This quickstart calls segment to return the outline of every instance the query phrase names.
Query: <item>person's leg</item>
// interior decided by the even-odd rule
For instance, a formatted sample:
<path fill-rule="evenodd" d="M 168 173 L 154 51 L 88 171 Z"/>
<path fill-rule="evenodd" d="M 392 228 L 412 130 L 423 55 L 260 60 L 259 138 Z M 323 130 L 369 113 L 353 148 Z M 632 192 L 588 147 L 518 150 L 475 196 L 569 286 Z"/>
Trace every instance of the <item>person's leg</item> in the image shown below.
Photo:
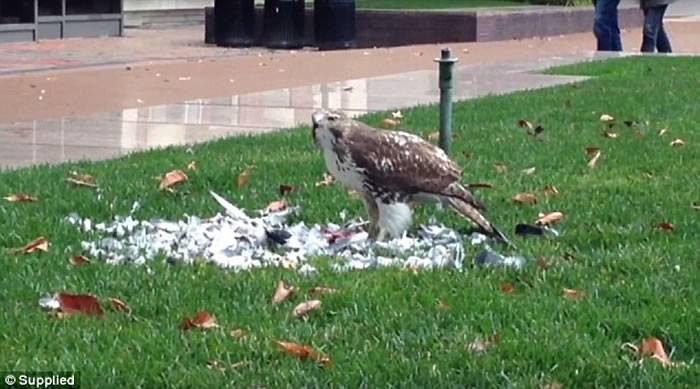
<path fill-rule="evenodd" d="M 620 0 L 596 0 L 595 8 L 594 33 L 597 39 L 597 50 L 602 51 L 610 51 L 621 50 L 621 45 L 619 41 L 619 29 L 617 21 L 617 8 Z"/>
<path fill-rule="evenodd" d="M 644 11 L 645 14 L 643 30 L 643 40 L 641 50 L 641 52 L 651 53 L 655 51 L 660 27 L 663 14 L 660 10 L 661 6 L 656 6 L 647 8 Z"/>
<path fill-rule="evenodd" d="M 656 44 L 658 52 L 663 53 L 671 53 L 672 49 L 670 41 L 664 27 L 663 19 L 665 14 L 665 12 L 668 6 L 664 5 L 659 8 L 663 8 L 659 11 L 661 12 L 657 39 Z"/>

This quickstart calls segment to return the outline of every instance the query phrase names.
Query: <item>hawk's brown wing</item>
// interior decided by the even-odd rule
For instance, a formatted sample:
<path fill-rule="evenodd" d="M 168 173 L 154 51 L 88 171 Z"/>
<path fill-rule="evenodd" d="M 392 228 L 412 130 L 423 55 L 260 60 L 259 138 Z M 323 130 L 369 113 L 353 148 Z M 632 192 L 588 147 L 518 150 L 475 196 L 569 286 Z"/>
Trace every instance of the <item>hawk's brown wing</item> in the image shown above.
<path fill-rule="evenodd" d="M 441 149 L 415 135 L 402 132 L 377 130 L 353 120 L 351 127 L 343 132 L 342 141 L 357 167 L 364 170 L 366 177 L 372 182 L 389 191 L 409 194 L 426 193 L 457 197 L 474 204 L 477 208 L 483 208 L 483 204 L 478 201 L 460 184 L 461 170 Z"/>

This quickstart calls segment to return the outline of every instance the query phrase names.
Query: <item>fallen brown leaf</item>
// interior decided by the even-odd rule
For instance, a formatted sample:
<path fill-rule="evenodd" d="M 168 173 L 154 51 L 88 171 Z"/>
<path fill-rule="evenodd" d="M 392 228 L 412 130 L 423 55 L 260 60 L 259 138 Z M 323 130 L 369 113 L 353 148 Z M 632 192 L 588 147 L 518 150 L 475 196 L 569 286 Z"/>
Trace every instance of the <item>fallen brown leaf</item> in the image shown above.
<path fill-rule="evenodd" d="M 384 118 L 380 124 L 380 127 L 385 128 L 393 128 L 399 125 L 401 121 L 388 118 L 385 119 Z"/>
<path fill-rule="evenodd" d="M 58 293 L 57 297 L 60 311 L 67 315 L 76 314 L 82 314 L 94 316 L 99 316 L 103 315 L 103 311 L 96 296 L 81 294 Z"/>
<path fill-rule="evenodd" d="M 74 266 L 80 266 L 82 265 L 91 263 L 90 259 L 84 256 L 80 255 L 74 255 L 69 258 L 69 263 Z"/>
<path fill-rule="evenodd" d="M 537 198 L 534 194 L 528 193 L 520 193 L 515 195 L 512 199 L 515 202 L 523 204 L 536 204 L 537 202 Z"/>
<path fill-rule="evenodd" d="M 109 298 L 110 304 L 115 311 L 125 313 L 130 315 L 132 311 L 130 307 L 123 301 L 119 299 L 115 298 Z"/>
<path fill-rule="evenodd" d="M 605 138 L 613 139 L 618 138 L 618 134 L 614 132 L 606 131 L 602 133 Z"/>
<path fill-rule="evenodd" d="M 284 199 L 280 200 L 274 201 L 267 205 L 264 211 L 267 213 L 281 212 L 288 208 L 288 202 Z"/>
<path fill-rule="evenodd" d="M 202 310 L 197 313 L 193 318 L 186 317 L 182 319 L 181 325 L 181 329 L 185 330 L 189 330 L 194 328 L 205 329 L 203 330 L 221 328 L 216 322 L 215 318 L 206 311 Z"/>
<path fill-rule="evenodd" d="M 501 163 L 495 163 L 494 166 L 497 173 L 504 173 L 507 171 L 507 167 L 505 164 Z"/>
<path fill-rule="evenodd" d="M 38 200 L 37 198 L 26 194 L 12 194 L 8 195 L 3 198 L 8 201 L 13 203 L 18 202 L 34 202 Z"/>
<path fill-rule="evenodd" d="M 184 172 L 180 170 L 172 170 L 164 175 L 159 184 L 159 190 L 170 190 L 171 187 L 179 183 L 184 182 L 188 180 L 188 176 Z"/>
<path fill-rule="evenodd" d="M 674 230 L 675 226 L 670 222 L 666 222 L 668 221 L 660 223 L 656 226 L 660 229 L 666 231 L 670 231 Z"/>
<path fill-rule="evenodd" d="M 563 218 L 563 214 L 560 212 L 551 212 L 549 213 L 540 213 L 538 214 L 538 218 L 535 223 L 539 225 L 548 225 L 558 223 Z"/>
<path fill-rule="evenodd" d="M 542 270 L 546 270 L 549 266 L 546 261 L 545 257 L 541 256 L 537 259 L 537 266 Z"/>
<path fill-rule="evenodd" d="M 279 192 L 280 196 L 284 196 L 287 194 L 296 190 L 296 186 L 292 185 L 282 184 L 279 187 Z"/>
<path fill-rule="evenodd" d="M 278 283 L 272 298 L 272 304 L 275 305 L 280 303 L 290 298 L 295 292 L 295 286 L 287 286 L 281 279 Z"/>
<path fill-rule="evenodd" d="M 331 366 L 331 360 L 326 356 L 322 354 L 310 346 L 290 342 L 276 341 L 277 344 L 280 350 L 288 354 L 296 357 L 303 360 L 310 359 L 326 367 Z"/>
<path fill-rule="evenodd" d="M 676 147 L 681 147 L 686 145 L 686 142 L 683 140 L 679 138 L 680 139 L 676 139 L 670 143 L 671 146 Z"/>
<path fill-rule="evenodd" d="M 514 286 L 509 282 L 505 282 L 501 284 L 500 288 L 502 292 L 507 294 L 515 292 L 514 291 Z"/>
<path fill-rule="evenodd" d="M 309 289 L 307 293 L 311 296 L 316 296 L 328 294 L 333 294 L 337 292 L 337 290 L 333 288 L 325 287 L 321 286 L 317 286 Z"/>
<path fill-rule="evenodd" d="M 658 338 L 654 337 L 646 337 L 642 342 L 638 349 L 638 354 L 640 358 L 649 357 L 653 358 L 659 362 L 664 366 L 670 366 L 674 364 L 667 355 L 662 342 Z"/>
<path fill-rule="evenodd" d="M 574 289 L 564 288 L 562 292 L 562 296 L 569 299 L 575 300 L 582 299 L 584 296 L 584 292 L 579 290 Z"/>
<path fill-rule="evenodd" d="M 94 177 L 88 174 L 83 174 L 76 172 L 71 172 L 65 180 L 66 182 L 71 183 L 77 186 L 83 186 L 93 188 L 97 188 L 96 181 Z"/>
<path fill-rule="evenodd" d="M 477 339 L 474 341 L 467 344 L 466 348 L 470 351 L 476 353 L 481 353 L 487 351 L 491 347 L 497 344 L 500 340 L 500 334 L 496 333 L 482 339 Z"/>
<path fill-rule="evenodd" d="M 552 186 L 548 185 L 543 188 L 543 192 L 545 195 L 546 196 L 553 196 L 558 195 L 561 193 L 560 192 L 556 186 Z"/>
<path fill-rule="evenodd" d="M 533 130 L 534 128 L 533 124 L 529 121 L 524 119 L 520 119 L 519 121 L 518 119 L 517 125 L 521 128 L 526 128 L 530 130 Z"/>
<path fill-rule="evenodd" d="M 315 183 L 316 188 L 317 187 L 324 186 L 328 186 L 332 185 L 334 181 L 334 177 L 330 174 L 326 172 L 324 172 L 322 180 Z"/>
<path fill-rule="evenodd" d="M 447 310 L 451 309 L 451 306 L 443 302 L 442 300 L 438 299 L 436 301 L 436 305 L 437 309 L 442 310 Z"/>
<path fill-rule="evenodd" d="M 237 183 L 237 187 L 240 188 L 244 186 L 248 181 L 252 172 L 253 167 L 249 166 L 239 173 L 236 183 Z"/>
<path fill-rule="evenodd" d="M 601 152 L 599 149 L 592 157 L 588 162 L 587 165 L 590 169 L 595 168 L 601 156 Z"/>
<path fill-rule="evenodd" d="M 21 248 L 13 250 L 16 252 L 20 252 L 22 253 L 29 254 L 38 251 L 48 252 L 49 244 L 48 240 L 42 236 L 31 241 Z"/>
<path fill-rule="evenodd" d="M 294 308 L 292 312 L 292 315 L 297 318 L 301 318 L 316 310 L 320 309 L 322 302 L 319 300 L 310 300 L 305 302 L 301 303 Z"/>

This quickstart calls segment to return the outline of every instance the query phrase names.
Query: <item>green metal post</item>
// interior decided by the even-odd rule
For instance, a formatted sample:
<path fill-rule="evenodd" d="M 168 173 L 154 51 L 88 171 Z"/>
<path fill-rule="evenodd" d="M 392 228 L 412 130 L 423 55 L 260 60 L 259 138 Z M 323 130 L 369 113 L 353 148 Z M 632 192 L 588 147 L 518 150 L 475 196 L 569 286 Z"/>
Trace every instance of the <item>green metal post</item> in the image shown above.
<path fill-rule="evenodd" d="M 449 155 L 451 146 L 452 118 L 452 100 L 453 78 L 453 69 L 454 65 L 458 60 L 456 57 L 452 57 L 450 48 L 445 48 L 441 50 L 441 57 L 434 60 L 439 63 L 440 110 L 439 146 Z"/>

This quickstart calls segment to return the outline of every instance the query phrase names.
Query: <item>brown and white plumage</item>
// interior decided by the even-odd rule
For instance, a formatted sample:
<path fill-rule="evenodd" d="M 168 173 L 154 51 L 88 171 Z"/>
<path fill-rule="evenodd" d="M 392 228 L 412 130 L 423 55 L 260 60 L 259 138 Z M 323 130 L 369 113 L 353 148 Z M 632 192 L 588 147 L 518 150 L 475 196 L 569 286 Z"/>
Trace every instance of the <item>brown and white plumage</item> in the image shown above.
<path fill-rule="evenodd" d="M 375 129 L 338 112 L 318 111 L 312 115 L 314 141 L 320 146 L 329 172 L 342 184 L 362 194 L 370 221 L 370 232 L 380 240 L 388 234 L 394 237 L 401 237 L 411 224 L 411 210 L 408 204 L 414 202 L 437 202 L 450 206 L 477 226 L 479 230 L 504 242 L 508 242 L 504 235 L 493 226 L 483 214 L 485 206 L 468 190 L 460 183 L 462 171 L 441 149 L 415 135 L 398 131 L 387 131 Z"/>

